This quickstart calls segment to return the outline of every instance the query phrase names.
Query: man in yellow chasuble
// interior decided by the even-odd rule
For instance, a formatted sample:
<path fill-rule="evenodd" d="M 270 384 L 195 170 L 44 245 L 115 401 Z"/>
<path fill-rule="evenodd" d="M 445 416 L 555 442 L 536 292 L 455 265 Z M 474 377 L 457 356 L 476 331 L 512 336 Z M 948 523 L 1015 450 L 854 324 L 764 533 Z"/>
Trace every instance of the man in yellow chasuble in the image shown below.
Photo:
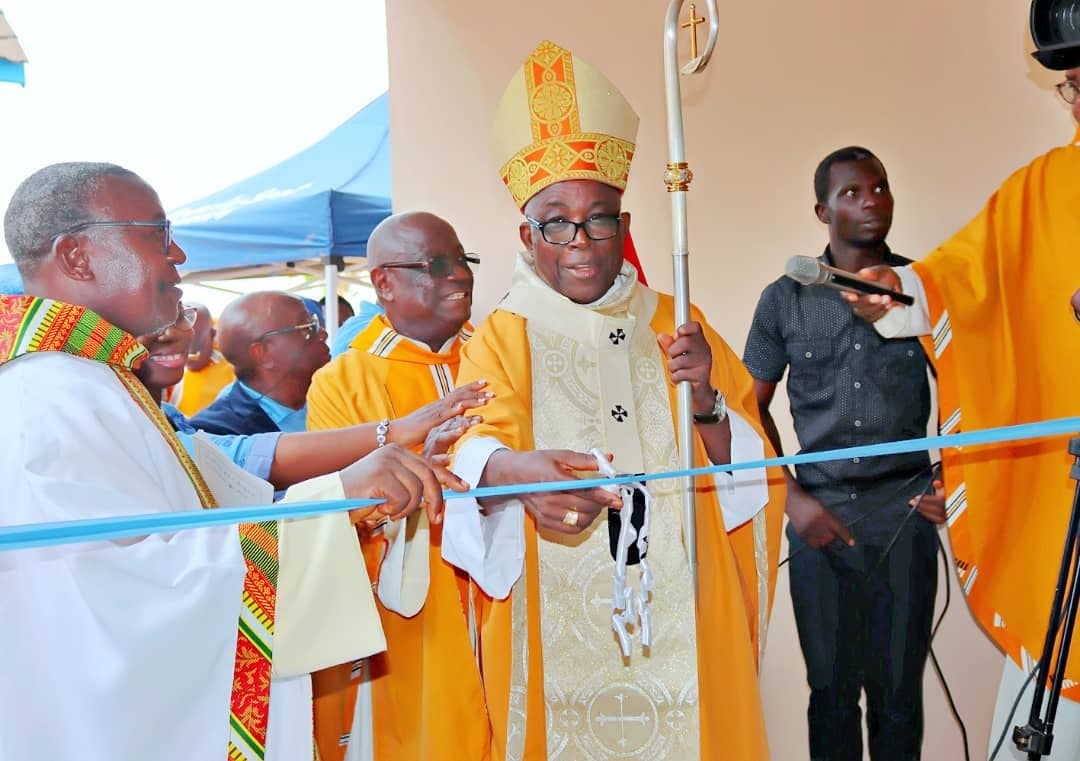
<path fill-rule="evenodd" d="M 478 652 L 493 735 L 492 759 L 767 759 L 768 754 L 757 672 L 776 569 L 783 509 L 782 474 L 760 469 L 700 478 L 696 484 L 699 600 L 695 610 L 676 482 L 650 481 L 651 500 L 626 501 L 604 489 L 525 495 L 522 500 L 452 501 L 443 528 L 443 557 L 465 570 L 487 594 L 478 611 Z M 675 329 L 673 299 L 639 284 L 635 268 L 623 259 L 631 216 L 621 209 L 639 118 L 612 83 L 580 58 L 550 42 L 542 42 L 517 71 L 498 105 L 492 143 L 502 178 L 525 217 L 519 229 L 522 244 L 509 293 L 462 350 L 458 384 L 485 378 L 495 398 L 477 410 L 484 421 L 467 432 L 455 447 L 453 469 L 476 486 L 594 477 L 600 464 L 589 449 L 612 454 L 616 471 L 633 474 L 678 470 L 674 384 L 685 379 L 693 386 L 696 464 L 748 461 L 773 455 L 760 427 L 751 379 L 729 347 L 694 309 L 691 323 Z M 650 539 L 628 554 L 625 582 L 639 590 L 621 619 L 613 578 L 624 520 Z"/>
<path fill-rule="evenodd" d="M 1076 381 L 1080 368 L 1075 292 L 1080 283 L 1080 129 L 1069 144 L 1054 147 L 1008 177 L 973 219 L 926 257 L 905 268 L 873 267 L 859 273 L 914 296 L 915 303 L 909 308 L 879 297 L 847 294 L 856 311 L 886 337 L 922 336 L 938 376 L 941 434 L 1071 417 L 1077 414 Z M 944 451 L 947 523 L 957 571 L 969 608 L 990 638 L 1007 656 L 996 703 L 990 743 L 1006 735 L 1000 758 L 1025 758 L 1010 742 L 1012 726 L 1027 724 L 1034 691 L 1026 682 L 1042 652 L 1075 485 L 1069 476 L 1068 436 Z M 1053 758 L 1080 758 L 1080 639 L 1073 638 L 1054 728 Z M 1074 41 L 1054 56 L 1036 55 L 1045 67 L 1064 72 L 1057 89 L 1080 123 L 1080 43 Z"/>
<path fill-rule="evenodd" d="M 378 585 L 378 609 L 387 639 L 387 651 L 351 670 L 349 664 L 316 675 L 315 733 L 322 761 L 351 761 L 368 757 L 398 761 L 452 761 L 485 758 L 489 744 L 483 692 L 468 623 L 470 586 L 463 574 L 440 558 L 441 527 L 418 515 L 406 523 L 390 524 L 362 542 L 369 568 Z M 367 252 L 371 280 L 383 310 L 350 344 L 348 350 L 315 373 L 308 395 L 308 427 L 314 431 L 378 422 L 386 438 L 395 436 L 396 419 L 441 399 L 461 398 L 454 417 L 431 429 L 423 455 L 439 457 L 475 418 L 461 414 L 473 402 L 464 395 L 484 395 L 481 383 L 453 391 L 462 346 L 469 336 L 475 256 L 466 252 L 450 224 L 428 212 L 396 214 L 382 221 L 371 234 Z"/>

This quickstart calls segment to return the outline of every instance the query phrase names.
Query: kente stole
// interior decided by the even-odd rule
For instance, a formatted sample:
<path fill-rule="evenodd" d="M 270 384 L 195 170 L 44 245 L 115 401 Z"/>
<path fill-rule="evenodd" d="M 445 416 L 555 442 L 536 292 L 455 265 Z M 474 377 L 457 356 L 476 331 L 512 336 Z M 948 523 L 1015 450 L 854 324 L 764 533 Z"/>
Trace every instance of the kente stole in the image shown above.
<path fill-rule="evenodd" d="M 134 338 L 87 308 L 30 296 L 1 296 L 0 301 L 0 365 L 30 353 L 56 351 L 108 364 L 134 400 L 158 429 L 187 473 L 204 509 L 217 507 L 212 493 L 162 411 L 133 372 L 149 354 Z M 264 758 L 269 711 L 272 647 L 278 566 L 278 523 L 272 522 L 239 525 L 241 544 L 247 568 L 243 592 L 230 709 L 229 761 L 257 761 Z"/>

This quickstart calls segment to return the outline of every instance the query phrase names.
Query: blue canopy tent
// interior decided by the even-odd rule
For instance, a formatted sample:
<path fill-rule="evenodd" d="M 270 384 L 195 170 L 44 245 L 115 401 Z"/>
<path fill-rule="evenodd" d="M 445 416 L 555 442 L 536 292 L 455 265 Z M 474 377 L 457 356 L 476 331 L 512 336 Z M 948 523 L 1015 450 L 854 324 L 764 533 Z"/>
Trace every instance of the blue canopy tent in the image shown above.
<path fill-rule="evenodd" d="M 273 167 L 200 200 L 170 212 L 176 237 L 189 257 L 183 268 L 185 279 L 198 279 L 205 273 L 249 268 L 330 256 L 365 257 L 368 235 L 377 223 L 390 214 L 390 156 L 388 94 L 383 94 L 316 144 Z"/>
<path fill-rule="evenodd" d="M 277 275 L 325 275 L 327 294 L 337 294 L 337 275 L 354 276 L 366 253 L 367 240 L 373 228 L 391 213 L 391 172 L 388 95 L 384 93 L 316 144 L 269 169 L 203 199 L 171 212 L 175 236 L 189 257 L 182 269 L 185 282 L 203 283 L 216 280 Z M 336 327 L 337 299 L 327 298 L 327 327 Z"/>
<path fill-rule="evenodd" d="M 23 286 L 21 278 L 14 264 L 9 264 L 5 265 L 0 265 L 0 294 L 22 294 L 23 290 Z"/>
<path fill-rule="evenodd" d="M 347 278 L 357 278 L 363 267 L 368 237 L 373 228 L 391 213 L 391 179 L 388 96 L 384 93 L 316 144 L 265 171 L 169 213 L 175 236 L 189 258 L 181 270 L 185 283 L 205 283 L 218 280 L 279 275 L 306 275 L 310 279 L 326 276 L 327 293 L 336 294 L 339 271 Z M 0 267 L 0 290 L 12 291 L 18 278 L 13 266 Z M 337 299 L 327 298 L 326 321 L 332 333 L 337 324 Z"/>
<path fill-rule="evenodd" d="M 10 82 L 25 86 L 24 67 L 26 57 L 12 29 L 5 19 L 2 11 L 0 11 L 0 82 Z"/>

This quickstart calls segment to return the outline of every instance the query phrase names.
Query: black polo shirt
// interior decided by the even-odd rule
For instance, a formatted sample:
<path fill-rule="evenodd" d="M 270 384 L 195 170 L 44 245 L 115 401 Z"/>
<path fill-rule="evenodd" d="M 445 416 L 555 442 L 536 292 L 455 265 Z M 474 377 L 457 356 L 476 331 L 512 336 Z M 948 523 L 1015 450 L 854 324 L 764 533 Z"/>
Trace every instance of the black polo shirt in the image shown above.
<path fill-rule="evenodd" d="M 756 309 L 744 352 L 744 363 L 755 379 L 778 383 L 789 369 L 787 386 L 794 426 L 802 452 L 815 452 L 926 436 L 930 407 L 930 390 L 927 375 L 927 360 L 918 339 L 884 339 L 870 324 L 856 317 L 838 290 L 817 286 L 804 286 L 784 276 L 764 289 Z M 927 479 L 920 477 L 905 487 L 903 483 L 930 465 L 926 451 L 882 457 L 848 459 L 796 467 L 796 478 L 801 485 L 850 525 L 857 542 L 874 543 L 888 540 L 909 510 L 907 501 L 925 488 Z M 893 267 L 909 264 L 910 260 L 887 251 L 885 263 Z M 832 266 L 828 247 L 820 260 Z"/>

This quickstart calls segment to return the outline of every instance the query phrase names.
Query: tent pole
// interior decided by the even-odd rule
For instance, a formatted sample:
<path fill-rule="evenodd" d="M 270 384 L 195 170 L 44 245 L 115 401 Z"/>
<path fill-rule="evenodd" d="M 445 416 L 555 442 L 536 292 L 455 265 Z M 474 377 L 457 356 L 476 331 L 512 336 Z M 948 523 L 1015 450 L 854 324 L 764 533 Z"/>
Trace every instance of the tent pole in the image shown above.
<path fill-rule="evenodd" d="M 325 277 L 325 302 L 324 314 L 326 322 L 325 328 L 328 338 L 328 343 L 332 344 L 338 329 L 338 278 L 337 257 L 329 256 L 323 258 Z"/>

